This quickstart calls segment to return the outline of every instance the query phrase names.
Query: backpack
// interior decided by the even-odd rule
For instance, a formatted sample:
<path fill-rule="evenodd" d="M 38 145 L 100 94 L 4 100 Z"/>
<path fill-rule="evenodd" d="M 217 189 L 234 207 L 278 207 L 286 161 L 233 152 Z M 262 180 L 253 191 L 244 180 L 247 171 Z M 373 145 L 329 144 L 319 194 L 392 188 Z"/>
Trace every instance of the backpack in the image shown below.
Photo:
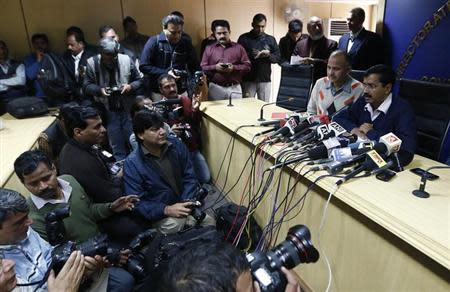
<path fill-rule="evenodd" d="M 217 229 L 222 235 L 224 240 L 232 244 L 238 234 L 247 215 L 248 211 L 246 207 L 237 205 L 237 204 L 230 202 L 220 207 L 216 211 L 216 223 Z M 238 249 L 250 252 L 254 251 L 258 243 L 262 236 L 262 229 L 251 215 L 247 223 L 249 226 L 244 230 L 237 245 Z"/>
<path fill-rule="evenodd" d="M 60 57 L 55 54 L 51 53 L 46 53 L 41 63 L 41 68 L 38 77 L 39 82 L 44 92 L 49 99 L 55 99 L 68 102 L 71 101 L 72 97 L 74 94 L 73 89 L 74 91 L 75 86 L 71 80 L 64 66 Z"/>
<path fill-rule="evenodd" d="M 29 117 L 45 115 L 48 111 L 48 107 L 46 103 L 42 99 L 35 97 L 19 97 L 21 98 L 16 98 L 10 101 L 7 105 L 7 111 L 13 116 L 18 119 L 26 118 Z"/>

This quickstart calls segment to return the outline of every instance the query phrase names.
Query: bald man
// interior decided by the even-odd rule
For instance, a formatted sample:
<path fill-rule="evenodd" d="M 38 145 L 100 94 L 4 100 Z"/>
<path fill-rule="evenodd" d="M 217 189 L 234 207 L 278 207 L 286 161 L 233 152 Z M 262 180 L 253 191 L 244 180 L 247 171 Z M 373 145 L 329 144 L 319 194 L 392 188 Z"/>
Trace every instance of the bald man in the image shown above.
<path fill-rule="evenodd" d="M 314 64 L 314 81 L 322 77 L 326 76 L 326 67 L 327 61 L 331 53 L 337 49 L 337 42 L 329 39 L 324 36 L 323 27 L 323 22 L 321 18 L 314 16 L 310 18 L 310 19 L 307 25 L 307 29 L 309 34 L 308 38 L 304 39 L 297 43 L 293 54 L 304 58 L 302 64 Z"/>
<path fill-rule="evenodd" d="M 345 107 L 350 105 L 363 93 L 363 87 L 361 83 L 350 76 L 351 67 L 348 57 L 345 52 L 337 50 L 330 54 L 327 65 L 327 76 L 319 79 L 315 84 L 307 107 L 307 112 L 316 115 L 323 115 L 321 114 L 331 115 Z"/>

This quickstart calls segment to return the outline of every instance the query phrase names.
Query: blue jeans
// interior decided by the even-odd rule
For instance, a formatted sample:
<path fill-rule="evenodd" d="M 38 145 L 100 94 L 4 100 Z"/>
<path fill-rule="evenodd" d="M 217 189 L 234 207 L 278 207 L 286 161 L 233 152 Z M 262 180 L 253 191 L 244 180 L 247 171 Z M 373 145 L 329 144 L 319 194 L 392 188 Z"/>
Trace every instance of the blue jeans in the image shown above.
<path fill-rule="evenodd" d="M 129 115 L 126 111 L 114 112 L 108 110 L 106 111 L 107 119 L 107 132 L 110 145 L 112 149 L 113 154 L 116 160 L 121 160 L 125 159 L 129 152 L 128 140 L 132 132 L 132 124 Z"/>
<path fill-rule="evenodd" d="M 109 275 L 107 289 L 108 292 L 128 292 L 133 291 L 133 289 L 135 282 L 134 277 L 127 271 L 122 268 L 115 267 L 111 267 L 107 270 L 109 271 Z"/>
<path fill-rule="evenodd" d="M 193 162 L 194 171 L 200 183 L 208 183 L 211 179 L 210 171 L 208 166 L 206 160 L 199 150 L 194 151 L 189 153 L 192 164 Z"/>

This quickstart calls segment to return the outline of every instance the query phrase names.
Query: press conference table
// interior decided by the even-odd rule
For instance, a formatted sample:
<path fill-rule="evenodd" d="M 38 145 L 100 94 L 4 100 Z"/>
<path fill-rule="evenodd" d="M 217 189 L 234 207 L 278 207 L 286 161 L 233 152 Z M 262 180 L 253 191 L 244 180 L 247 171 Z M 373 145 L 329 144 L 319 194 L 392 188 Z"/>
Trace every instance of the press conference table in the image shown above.
<path fill-rule="evenodd" d="M 396 175 L 390 182 L 382 182 L 373 177 L 350 180 L 337 188 L 335 184 L 337 178 L 325 178 L 309 193 L 302 211 L 292 220 L 282 225 L 278 241 L 284 240 L 289 227 L 296 224 L 305 224 L 310 228 L 314 245 L 318 247 L 318 237 L 321 218 L 329 193 L 337 189 L 329 204 L 324 227 L 321 234 L 320 259 L 317 263 L 298 265 L 297 270 L 309 288 L 314 291 L 325 291 L 328 279 L 328 271 L 324 259 L 324 253 L 328 256 L 333 276 L 331 291 L 450 291 L 450 170 L 432 170 L 441 178 L 435 181 L 427 181 L 426 190 L 432 195 L 427 199 L 416 198 L 411 192 L 419 186 L 420 178 L 407 170 Z M 203 142 L 203 150 L 210 167 L 212 175 L 220 188 L 224 182 L 226 169 L 222 169 L 220 177 L 217 176 L 231 134 L 238 126 L 255 124 L 258 117 L 260 108 L 265 103 L 254 99 L 233 100 L 234 107 L 226 107 L 228 101 L 202 102 L 203 120 L 202 134 Z M 252 139 L 254 134 L 267 128 L 253 127 L 240 129 L 237 134 L 226 190 L 238 180 L 237 187 L 230 192 L 230 199 L 239 203 L 249 174 L 249 167 L 239 176 L 253 146 Z M 305 191 L 308 184 L 324 172 L 309 173 L 306 177 L 299 174 L 300 166 L 295 169 L 287 168 L 282 173 L 282 191 L 290 176 L 301 179 L 293 194 L 295 202 Z M 272 196 L 263 201 L 254 214 L 260 225 L 266 226 L 271 209 Z M 407 169 L 418 167 L 425 169 L 439 163 L 417 155 Z M 264 169 L 272 165 L 273 159 L 269 158 L 280 148 L 275 146 L 264 150 L 270 156 L 265 161 Z M 282 112 L 287 110 L 272 105 L 265 107 L 265 118 L 270 118 L 270 112 Z M 248 198 L 244 198 L 243 204 L 248 204 Z M 307 166 L 300 173 L 305 173 Z"/>
<path fill-rule="evenodd" d="M 0 117 L 3 123 L 3 129 L 0 130 L 0 186 L 4 188 L 10 188 L 22 192 L 22 194 L 26 194 L 27 192 L 14 173 L 14 168 L 13 163 L 18 156 L 25 151 L 35 148 L 36 142 L 39 134 L 43 131 L 56 119 L 52 116 L 36 117 L 38 118 L 17 119 L 8 114 L 5 114 Z"/>

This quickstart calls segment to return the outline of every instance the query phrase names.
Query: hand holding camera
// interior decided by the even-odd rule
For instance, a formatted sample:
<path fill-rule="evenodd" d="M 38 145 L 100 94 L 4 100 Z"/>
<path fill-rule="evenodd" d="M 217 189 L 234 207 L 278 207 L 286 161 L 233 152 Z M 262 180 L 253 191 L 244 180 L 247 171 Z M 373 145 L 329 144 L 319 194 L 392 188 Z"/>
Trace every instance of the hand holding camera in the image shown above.
<path fill-rule="evenodd" d="M 73 292 L 78 291 L 78 289 L 85 271 L 85 259 L 80 251 L 73 251 L 69 258 L 56 278 L 53 269 L 50 273 L 47 284 L 48 284 L 48 292 L 58 292 L 62 291 L 67 292 Z"/>
<path fill-rule="evenodd" d="M 176 203 L 176 204 L 166 206 L 164 210 L 164 214 L 169 217 L 178 218 L 184 218 L 191 214 L 192 208 L 190 207 L 195 205 L 195 203 L 191 201 L 187 201 L 187 202 Z"/>

